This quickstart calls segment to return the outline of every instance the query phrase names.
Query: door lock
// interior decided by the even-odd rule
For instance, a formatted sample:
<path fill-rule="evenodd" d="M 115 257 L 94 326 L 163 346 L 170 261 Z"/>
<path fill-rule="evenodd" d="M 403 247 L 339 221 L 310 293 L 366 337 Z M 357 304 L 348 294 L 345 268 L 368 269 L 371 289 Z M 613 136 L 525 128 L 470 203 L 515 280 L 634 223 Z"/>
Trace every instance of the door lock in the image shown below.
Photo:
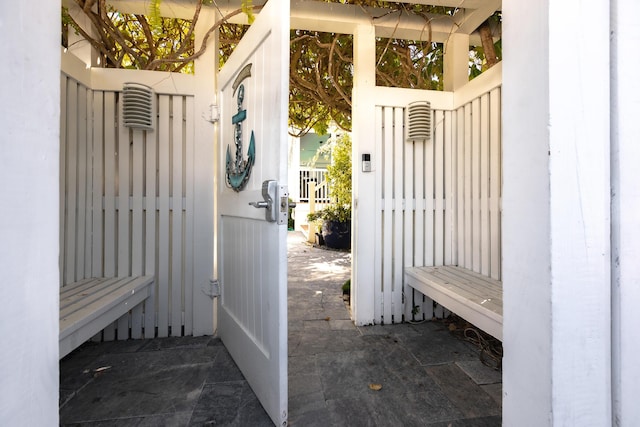
<path fill-rule="evenodd" d="M 248 204 L 256 208 L 262 208 L 266 209 L 265 214 L 265 220 L 269 222 L 276 222 L 279 224 L 287 224 L 289 208 L 295 208 L 295 203 L 287 201 L 289 195 L 287 186 L 279 186 L 276 180 L 265 180 L 262 185 L 262 195 L 264 200 L 251 202 Z"/>

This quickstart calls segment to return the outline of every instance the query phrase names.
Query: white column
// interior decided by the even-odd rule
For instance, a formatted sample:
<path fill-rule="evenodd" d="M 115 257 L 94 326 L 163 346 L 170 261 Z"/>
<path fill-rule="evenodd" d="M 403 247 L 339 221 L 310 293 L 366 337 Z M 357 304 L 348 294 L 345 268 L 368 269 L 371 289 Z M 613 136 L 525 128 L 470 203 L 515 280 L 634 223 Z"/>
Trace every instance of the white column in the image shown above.
<path fill-rule="evenodd" d="M 0 69 L 0 130 L 0 198 L 0 263 L 2 296 L 0 314 L 0 423 L 4 425 L 58 425 L 58 375 L 59 294 L 59 209 L 60 49 L 60 1 L 43 2 L 35 7 L 32 2 L 3 2 L 0 23 L 6 41 L 2 44 L 6 62 Z"/>
<path fill-rule="evenodd" d="M 354 322 L 358 325 L 372 324 L 374 315 L 374 283 L 373 266 L 375 261 L 374 244 L 374 236 L 377 232 L 374 228 L 375 197 L 375 169 L 380 159 L 375 159 L 375 133 L 373 123 L 375 112 L 375 100 L 373 96 L 375 85 L 375 28 L 369 25 L 357 26 L 354 35 L 354 86 L 352 96 L 352 104 L 353 194 L 352 246 L 354 255 L 352 270 L 352 294 Z M 361 160 L 363 152 L 371 154 L 372 173 L 362 173 Z"/>
<path fill-rule="evenodd" d="M 214 185 L 216 178 L 214 156 L 214 145 L 216 134 L 216 126 L 204 118 L 210 117 L 210 106 L 216 102 L 217 52 L 217 35 L 209 40 L 206 52 L 195 61 L 194 66 L 198 89 L 195 95 L 195 119 L 194 180 L 197 191 L 194 203 L 194 237 L 193 326 L 193 336 L 210 335 L 215 331 L 214 320 L 213 301 L 201 291 L 208 283 L 214 272 L 214 206 Z M 201 41 L 205 33 L 215 22 L 216 14 L 211 8 L 203 8 L 196 27 L 196 47 L 201 46 Z"/>
<path fill-rule="evenodd" d="M 450 35 L 444 45 L 444 62 L 443 67 L 444 91 L 454 91 L 460 88 L 469 82 L 468 72 L 469 66 L 469 35 L 455 33 Z"/>
<path fill-rule="evenodd" d="M 75 29 L 69 25 L 68 38 L 68 51 L 77 57 L 89 67 L 100 67 L 105 64 L 98 64 L 98 53 L 82 35 L 76 33 Z M 78 23 L 83 30 L 93 37 L 98 38 L 94 27 L 91 21 L 78 5 L 74 2 L 67 2 L 69 15 Z M 98 10 L 96 5 L 93 10 Z"/>
<path fill-rule="evenodd" d="M 503 3 L 505 60 L 503 66 L 503 166 L 503 230 L 504 334 L 505 355 L 503 377 L 503 425 L 533 426 L 554 425 L 608 425 L 611 421 L 611 362 L 609 170 L 609 12 L 607 0 L 592 1 L 588 6 L 578 2 L 520 2 L 508 0 Z M 600 61 L 593 61 L 589 52 L 599 52 Z"/>
<path fill-rule="evenodd" d="M 640 14 L 640 3 L 634 0 L 613 0 L 611 11 L 612 32 L 611 121 L 611 140 L 612 220 L 612 294 L 613 340 L 612 344 L 613 384 L 613 416 L 617 426 L 632 426 L 640 420 L 640 406 L 637 402 L 640 394 L 640 366 L 638 359 L 640 344 L 637 339 L 640 322 L 640 311 L 637 306 L 640 299 L 640 187 L 638 183 L 638 166 L 640 162 L 640 145 L 638 141 L 638 113 L 640 109 L 640 87 L 637 77 L 637 71 L 640 66 L 640 57 L 628 54 L 640 43 L 640 27 L 637 23 L 637 18 Z"/>

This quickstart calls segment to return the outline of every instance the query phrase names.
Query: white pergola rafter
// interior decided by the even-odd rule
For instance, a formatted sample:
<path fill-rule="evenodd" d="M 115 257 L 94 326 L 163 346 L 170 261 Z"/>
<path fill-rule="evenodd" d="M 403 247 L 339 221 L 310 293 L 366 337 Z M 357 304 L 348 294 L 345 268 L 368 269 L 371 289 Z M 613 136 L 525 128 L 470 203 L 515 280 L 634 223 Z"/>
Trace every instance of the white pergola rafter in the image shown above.
<path fill-rule="evenodd" d="M 451 34 L 469 34 L 471 45 L 481 44 L 476 31 L 478 26 L 496 11 L 501 9 L 501 0 L 401 0 L 402 3 L 454 7 L 459 9 L 454 16 L 432 14 L 427 16 L 427 20 L 418 16 L 401 13 L 384 8 L 375 8 L 315 0 L 291 0 L 291 27 L 304 30 L 352 34 L 358 25 L 374 23 L 377 37 L 443 42 L 448 40 Z M 192 18 L 194 0 L 163 0 L 160 5 L 162 15 L 188 19 Z M 149 14 L 149 2 L 137 0 L 111 0 L 108 2 L 120 10 L 132 13 Z M 215 3 L 223 15 L 241 8 L 241 0 L 219 0 Z M 246 24 L 248 20 L 243 13 L 234 17 L 230 22 Z M 73 0 L 63 0 L 63 3 L 69 3 Z M 259 4 L 258 0 L 253 4 Z"/>

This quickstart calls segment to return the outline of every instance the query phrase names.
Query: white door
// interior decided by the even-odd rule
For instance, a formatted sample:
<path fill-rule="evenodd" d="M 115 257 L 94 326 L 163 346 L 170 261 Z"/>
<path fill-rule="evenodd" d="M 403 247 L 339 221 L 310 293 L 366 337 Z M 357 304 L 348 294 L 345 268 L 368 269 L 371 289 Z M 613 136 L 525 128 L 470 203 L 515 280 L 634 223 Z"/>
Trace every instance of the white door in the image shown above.
<path fill-rule="evenodd" d="M 288 82 L 289 70 L 289 0 L 269 0 L 219 74 L 220 135 L 218 153 L 218 195 L 217 199 L 218 275 L 221 287 L 219 314 L 219 334 L 223 342 L 276 426 L 286 426 L 288 417 L 287 394 L 287 302 L 286 215 Z M 267 203 L 263 194 L 263 182 L 271 180 L 273 211 L 259 206 Z M 266 218 L 270 212 L 274 212 L 275 222 Z"/>

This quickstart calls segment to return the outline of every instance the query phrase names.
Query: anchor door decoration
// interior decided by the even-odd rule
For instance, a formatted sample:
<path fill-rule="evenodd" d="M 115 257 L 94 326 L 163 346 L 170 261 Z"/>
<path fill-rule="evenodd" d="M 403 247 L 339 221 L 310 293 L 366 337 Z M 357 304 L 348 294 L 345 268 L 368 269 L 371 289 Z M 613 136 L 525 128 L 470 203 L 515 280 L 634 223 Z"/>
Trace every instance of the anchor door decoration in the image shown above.
<path fill-rule="evenodd" d="M 252 64 L 247 64 L 239 73 L 232 86 L 234 95 L 237 101 L 237 113 L 233 115 L 231 121 L 234 126 L 234 135 L 235 155 L 232 157 L 230 144 L 227 146 L 226 157 L 226 182 L 236 192 L 243 190 L 250 176 L 252 168 L 255 162 L 255 137 L 253 129 L 251 132 L 249 144 L 247 151 L 247 159 L 245 160 L 243 156 L 243 123 L 247 117 L 247 111 L 244 106 L 245 92 L 243 81 L 251 76 L 251 68 Z"/>

